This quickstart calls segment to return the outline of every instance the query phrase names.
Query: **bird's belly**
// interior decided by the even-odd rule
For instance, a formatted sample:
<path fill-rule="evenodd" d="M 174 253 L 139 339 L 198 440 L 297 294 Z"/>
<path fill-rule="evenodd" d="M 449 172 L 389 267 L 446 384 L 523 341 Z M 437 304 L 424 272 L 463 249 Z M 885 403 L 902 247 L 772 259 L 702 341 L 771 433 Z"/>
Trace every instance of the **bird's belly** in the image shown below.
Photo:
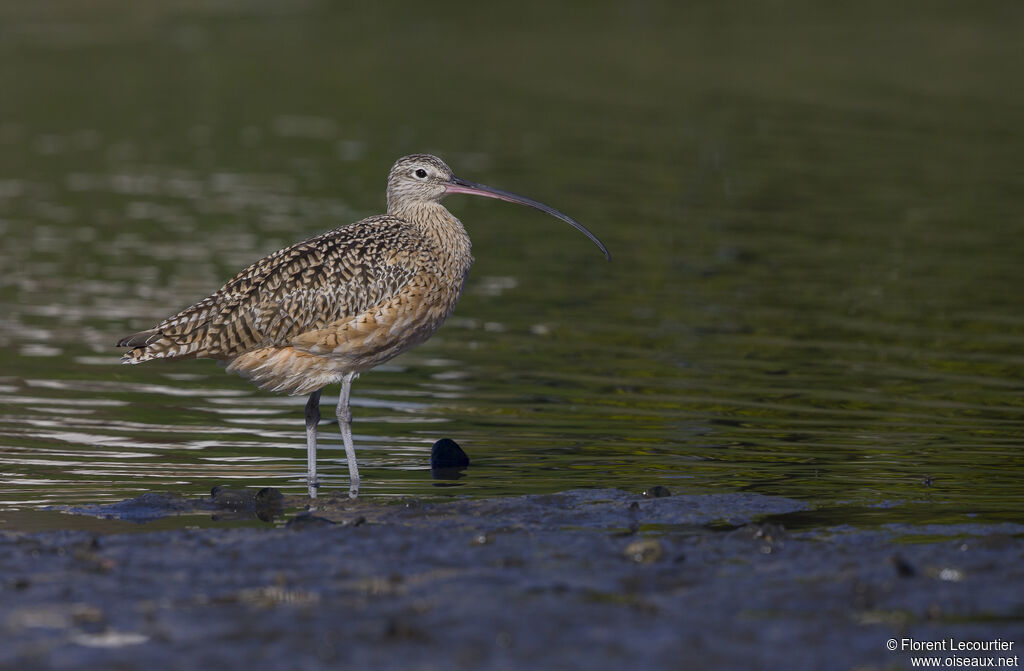
<path fill-rule="evenodd" d="M 329 323 L 322 328 L 301 333 L 286 344 L 265 347 L 247 352 L 233 359 L 228 367 L 229 371 L 243 375 L 264 389 L 293 394 L 309 393 L 339 380 L 344 374 L 364 372 L 427 340 L 453 311 L 462 289 L 462 283 L 422 282 L 358 315 Z"/>
<path fill-rule="evenodd" d="M 312 354 L 329 359 L 344 370 L 354 372 L 366 371 L 426 341 L 442 324 L 447 314 L 396 312 L 382 311 L 363 315 L 356 319 L 328 325 L 325 329 L 300 336 L 297 347 Z"/>
<path fill-rule="evenodd" d="M 460 292 L 454 288 L 427 285 L 413 288 L 357 316 L 332 322 L 322 329 L 305 333 L 293 339 L 291 344 L 298 349 L 330 359 L 349 372 L 360 372 L 370 369 L 427 340 L 441 325 L 453 311 Z"/>

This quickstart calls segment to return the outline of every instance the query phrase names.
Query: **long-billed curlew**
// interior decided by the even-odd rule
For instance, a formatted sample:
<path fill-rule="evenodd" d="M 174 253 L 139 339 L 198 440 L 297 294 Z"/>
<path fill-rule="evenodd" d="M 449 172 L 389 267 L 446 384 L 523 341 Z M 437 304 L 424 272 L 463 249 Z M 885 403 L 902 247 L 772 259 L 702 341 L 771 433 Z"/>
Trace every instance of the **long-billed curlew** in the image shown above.
<path fill-rule="evenodd" d="M 309 395 L 305 408 L 309 497 L 317 497 L 316 453 L 321 389 L 339 381 L 342 388 L 336 410 L 346 452 L 350 477 L 350 497 L 358 494 L 359 477 L 351 430 L 350 391 L 354 377 L 427 340 L 453 311 L 473 260 L 470 240 L 461 222 L 439 202 L 451 193 L 475 194 L 530 206 L 565 221 L 590 238 L 610 261 L 610 255 L 601 241 L 577 221 L 548 206 L 516 194 L 460 179 L 437 157 L 421 154 L 399 158 L 390 171 L 387 188 L 387 212 L 322 234 L 272 254 L 247 267 L 215 293 L 148 330 L 121 339 L 116 346 L 130 348 L 123 356 L 123 363 L 135 364 L 155 359 L 212 358 L 227 362 L 227 370 L 247 377 L 264 390 Z"/>

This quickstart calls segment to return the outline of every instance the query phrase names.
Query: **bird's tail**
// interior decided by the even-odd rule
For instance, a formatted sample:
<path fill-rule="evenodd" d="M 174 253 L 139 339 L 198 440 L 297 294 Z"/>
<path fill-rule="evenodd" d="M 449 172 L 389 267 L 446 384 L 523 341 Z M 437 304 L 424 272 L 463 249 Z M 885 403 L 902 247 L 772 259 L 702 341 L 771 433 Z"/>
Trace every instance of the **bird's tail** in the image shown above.
<path fill-rule="evenodd" d="M 195 358 L 198 353 L 200 343 L 196 340 L 184 343 L 170 337 L 158 329 L 150 329 L 123 338 L 116 343 L 116 347 L 126 347 L 131 349 L 123 353 L 122 364 L 137 364 L 155 359 L 168 358 Z"/>

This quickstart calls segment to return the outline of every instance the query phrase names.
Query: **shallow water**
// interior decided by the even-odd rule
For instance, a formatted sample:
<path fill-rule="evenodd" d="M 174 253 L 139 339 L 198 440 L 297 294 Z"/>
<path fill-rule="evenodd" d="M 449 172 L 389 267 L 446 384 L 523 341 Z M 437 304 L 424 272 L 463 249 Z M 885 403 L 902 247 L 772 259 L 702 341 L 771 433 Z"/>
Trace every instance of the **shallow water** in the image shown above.
<path fill-rule="evenodd" d="M 774 494 L 811 501 L 819 524 L 1020 520 L 1024 514 L 1024 281 L 1021 211 L 1024 92 L 1020 86 L 1022 8 L 1011 4 L 869 4 L 824 10 L 796 1 L 748 8 L 588 5 L 587 12 L 535 3 L 450 9 L 413 3 L 354 16 L 313 1 L 275 6 L 109 3 L 83 10 L 75 3 L 0 7 L 0 508 L 119 500 L 151 489 L 196 494 L 222 483 L 302 492 L 305 464 L 301 399 L 266 395 L 208 361 L 121 367 L 112 342 L 204 297 L 252 260 L 300 239 L 382 210 L 385 173 L 397 156 L 420 151 L 438 153 L 462 176 L 541 199 L 586 223 L 612 250 L 612 264 L 572 229 L 531 210 L 463 196 L 445 201 L 473 236 L 476 264 L 455 316 L 430 342 L 359 379 L 354 389 L 355 431 L 366 496 L 489 496 L 596 487 Z M 428 467 L 429 446 L 443 436 L 460 442 L 474 462 L 458 481 L 433 480 Z M 347 487 L 343 450 L 328 425 L 319 463 L 326 488 Z"/>

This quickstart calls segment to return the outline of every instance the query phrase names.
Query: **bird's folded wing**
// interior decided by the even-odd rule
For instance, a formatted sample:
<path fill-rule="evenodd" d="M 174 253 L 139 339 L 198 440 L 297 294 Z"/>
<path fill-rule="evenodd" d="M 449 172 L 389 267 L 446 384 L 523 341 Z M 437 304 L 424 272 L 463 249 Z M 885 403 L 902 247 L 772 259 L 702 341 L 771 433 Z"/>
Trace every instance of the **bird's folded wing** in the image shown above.
<path fill-rule="evenodd" d="M 216 293 L 147 330 L 124 339 L 118 345 L 134 348 L 125 357 L 140 361 L 155 358 L 201 357 L 230 358 L 257 348 L 284 345 L 305 333 L 322 329 L 333 322 L 358 315 L 399 294 L 408 282 L 421 271 L 427 259 L 416 251 L 419 232 L 386 216 L 370 218 L 294 245 L 267 256 L 239 273 Z"/>

